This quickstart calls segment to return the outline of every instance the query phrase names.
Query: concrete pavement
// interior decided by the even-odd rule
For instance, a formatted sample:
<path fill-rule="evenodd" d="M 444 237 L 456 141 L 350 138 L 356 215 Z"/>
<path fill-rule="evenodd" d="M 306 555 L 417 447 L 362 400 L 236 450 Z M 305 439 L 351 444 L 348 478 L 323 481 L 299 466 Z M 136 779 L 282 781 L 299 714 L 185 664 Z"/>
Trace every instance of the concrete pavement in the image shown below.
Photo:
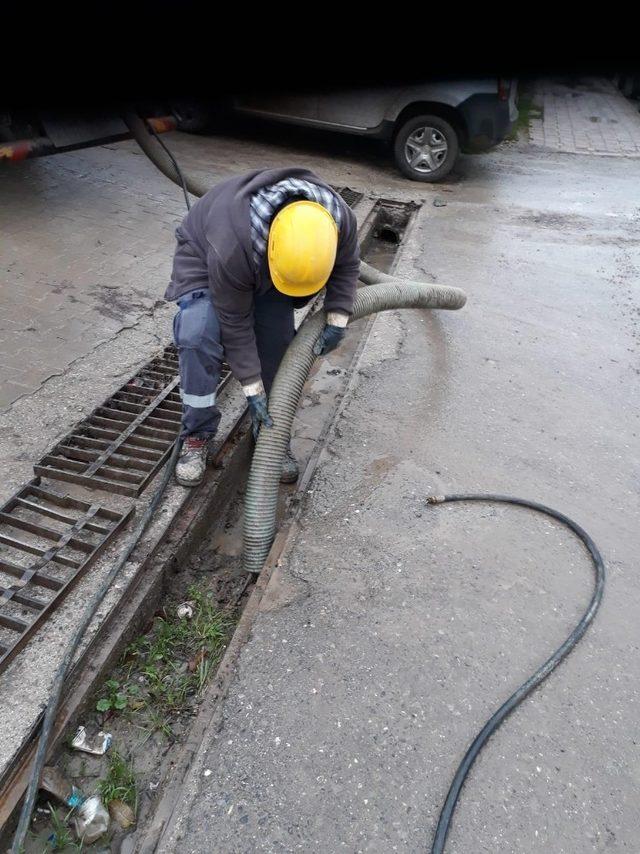
<path fill-rule="evenodd" d="M 637 851 L 640 831 L 637 791 L 640 767 L 637 743 L 640 584 L 636 571 L 639 468 L 638 437 L 638 208 L 630 175 L 639 176 L 634 161 L 536 153 L 530 150 L 492 154 L 448 196 L 446 207 L 423 207 L 401 261 L 400 273 L 467 287 L 470 301 L 460 313 L 393 313 L 377 318 L 351 399 L 308 493 L 300 534 L 274 577 L 223 708 L 223 724 L 203 741 L 161 852 L 417 852 L 427 850 L 451 776 L 471 738 L 494 709 L 564 638 L 588 601 L 593 569 L 581 546 L 563 529 L 529 512 L 486 505 L 426 508 L 425 495 L 450 491 L 499 491 L 537 499 L 567 512 L 592 533 L 605 555 L 610 574 L 604 606 L 592 630 L 571 657 L 492 739 L 463 792 L 447 851 L 575 854 Z"/>

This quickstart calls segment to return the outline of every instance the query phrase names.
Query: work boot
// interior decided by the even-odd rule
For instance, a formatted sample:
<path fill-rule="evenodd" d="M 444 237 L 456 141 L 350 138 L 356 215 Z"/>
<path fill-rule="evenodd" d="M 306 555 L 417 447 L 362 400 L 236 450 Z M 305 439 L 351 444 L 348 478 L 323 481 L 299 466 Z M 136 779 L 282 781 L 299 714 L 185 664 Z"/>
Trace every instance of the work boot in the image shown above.
<path fill-rule="evenodd" d="M 184 441 L 175 470 L 176 481 L 181 485 L 187 487 L 193 487 L 199 485 L 202 481 L 205 475 L 207 455 L 207 439 L 188 436 Z"/>
<path fill-rule="evenodd" d="M 288 484 L 295 483 L 299 476 L 299 468 L 296 460 L 289 445 L 287 448 L 282 465 L 282 472 L 280 482 L 284 484 Z"/>

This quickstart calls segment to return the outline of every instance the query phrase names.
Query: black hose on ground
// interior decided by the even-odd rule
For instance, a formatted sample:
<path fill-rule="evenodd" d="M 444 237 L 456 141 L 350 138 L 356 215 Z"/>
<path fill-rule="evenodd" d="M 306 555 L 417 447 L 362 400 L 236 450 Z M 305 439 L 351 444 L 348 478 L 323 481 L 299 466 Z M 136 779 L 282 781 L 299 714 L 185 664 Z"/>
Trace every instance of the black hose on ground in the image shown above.
<path fill-rule="evenodd" d="M 592 622 L 601 603 L 605 584 L 605 567 L 603 559 L 595 543 L 588 533 L 566 515 L 537 502 L 498 494 L 453 494 L 444 496 L 433 496 L 427 499 L 429 504 L 436 504 L 465 501 L 499 502 L 528 508 L 551 517 L 570 529 L 582 542 L 592 558 L 595 578 L 594 589 L 590 602 L 580 620 L 564 642 L 544 663 L 541 667 L 512 694 L 489 719 L 472 742 L 459 765 L 453 779 L 439 817 L 431 854 L 442 854 L 461 789 L 470 770 L 478 755 L 489 739 L 512 711 L 536 688 L 541 684 L 579 642 Z"/>

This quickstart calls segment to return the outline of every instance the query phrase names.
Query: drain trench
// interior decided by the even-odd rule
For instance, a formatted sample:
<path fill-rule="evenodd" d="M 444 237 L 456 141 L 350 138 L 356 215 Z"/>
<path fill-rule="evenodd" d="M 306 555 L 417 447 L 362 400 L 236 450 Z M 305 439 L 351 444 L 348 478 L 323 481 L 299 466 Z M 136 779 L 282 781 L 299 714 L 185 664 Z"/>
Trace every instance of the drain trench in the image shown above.
<path fill-rule="evenodd" d="M 59 580 L 59 570 L 67 567 L 77 582 L 107 541 L 118 533 L 135 508 L 136 500 L 163 466 L 170 453 L 179 428 L 180 400 L 176 349 L 170 344 L 61 440 L 33 467 L 37 477 L 13 498 L 2 510 L 18 516 L 24 511 L 42 513 L 62 530 L 48 534 L 55 542 L 41 542 L 49 527 L 36 520 L 18 541 L 13 531 L 3 532 L 4 517 L 0 516 L 0 549 L 22 545 L 26 554 L 36 555 L 36 561 L 4 562 L 5 575 L 12 576 L 0 585 L 0 627 L 7 635 L 0 652 L 5 664 L 19 654 L 30 637 L 60 603 L 69 586 Z M 202 540 L 202 544 L 184 559 L 189 568 L 174 575 L 169 562 L 163 576 L 158 608 L 189 596 L 189 585 L 195 579 L 208 585 L 221 611 L 237 618 L 253 589 L 254 578 L 247 579 L 241 568 L 241 539 L 242 495 L 230 500 L 225 523 Z M 29 742 L 14 761 L 19 774 L 0 780 L 0 794 L 14 791 L 4 804 L 17 803 L 16 794 L 28 778 Z M 82 545 L 79 562 L 68 548 L 82 542 L 83 530 L 91 534 L 89 547 Z M 344 187 L 340 192 L 354 206 L 364 197 L 356 191 Z M 362 245 L 363 261 L 370 259 L 376 244 L 366 237 Z M 156 765 L 167 750 L 166 743 L 157 746 Z M 400 245 L 400 241 L 388 247 L 391 264 Z M 73 735 L 77 719 L 72 715 L 66 735 Z M 378 225 L 383 224 L 378 206 L 372 220 Z M 371 214 L 362 229 L 372 232 Z M 357 329 L 352 330 L 349 336 L 357 346 Z M 120 734 L 122 745 L 130 746 L 125 733 Z M 72 491 L 61 496 L 59 489 L 63 485 Z M 296 505 L 294 492 L 288 491 L 292 506 Z M 43 510 L 27 507 L 27 503 L 42 505 Z M 226 370 L 221 385 L 231 380 Z M 242 481 L 248 465 L 237 476 Z M 71 533 L 65 540 L 65 522 Z M 238 534 L 237 546 L 228 546 Z M 31 621 L 22 618 L 27 612 Z M 3 827 L 7 834 L 10 822 Z M 21 616 L 13 614 L 19 607 Z"/>

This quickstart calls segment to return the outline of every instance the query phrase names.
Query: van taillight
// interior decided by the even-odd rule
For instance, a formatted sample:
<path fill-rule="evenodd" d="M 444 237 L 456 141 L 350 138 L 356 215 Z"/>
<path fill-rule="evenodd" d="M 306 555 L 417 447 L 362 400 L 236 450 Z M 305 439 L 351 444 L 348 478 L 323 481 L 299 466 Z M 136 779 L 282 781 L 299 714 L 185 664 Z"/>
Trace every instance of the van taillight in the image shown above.
<path fill-rule="evenodd" d="M 508 80 L 498 79 L 498 98 L 503 101 L 508 99 L 510 86 Z"/>

